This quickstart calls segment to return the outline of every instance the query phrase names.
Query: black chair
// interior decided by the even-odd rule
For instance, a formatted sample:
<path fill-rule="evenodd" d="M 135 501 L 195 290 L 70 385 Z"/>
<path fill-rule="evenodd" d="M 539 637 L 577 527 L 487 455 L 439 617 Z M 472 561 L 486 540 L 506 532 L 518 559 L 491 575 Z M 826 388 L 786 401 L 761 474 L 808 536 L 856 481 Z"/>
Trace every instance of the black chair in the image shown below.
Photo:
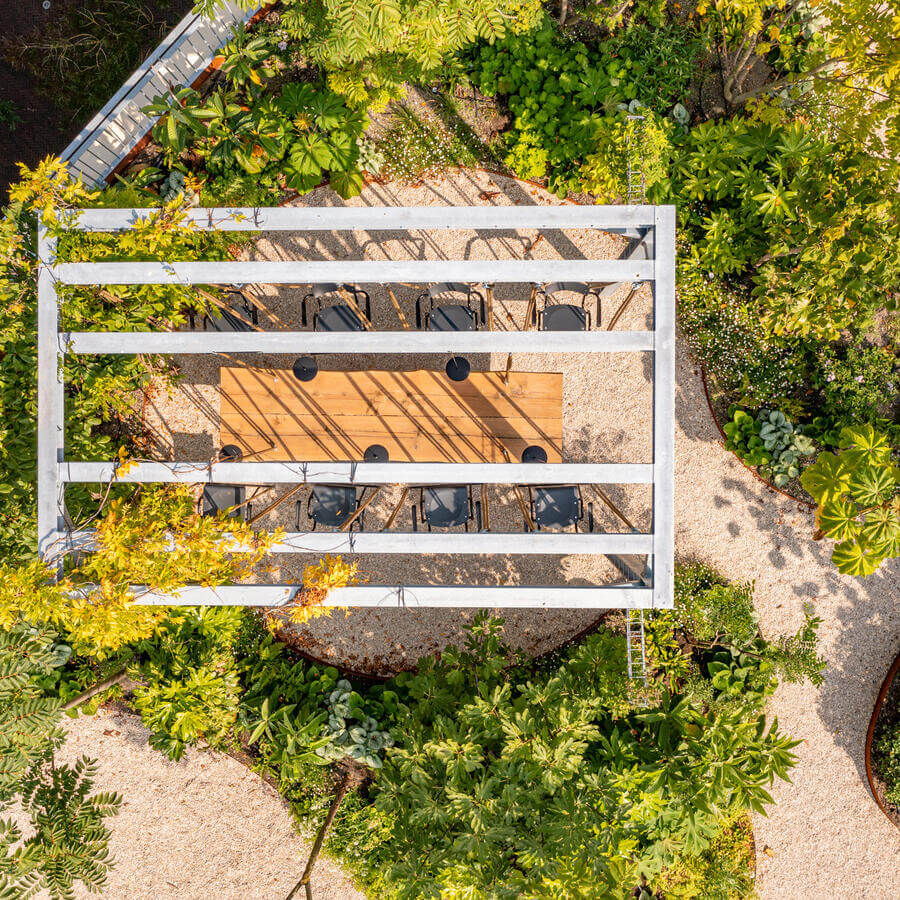
<path fill-rule="evenodd" d="M 577 282 L 557 282 L 541 286 L 538 290 L 533 314 L 540 330 L 555 331 L 583 331 L 592 329 L 591 314 L 588 304 L 590 297 L 596 301 L 596 326 L 601 323 L 601 299 L 599 293 L 588 284 Z M 554 295 L 572 292 L 580 296 L 580 305 L 564 302 Z"/>
<path fill-rule="evenodd" d="M 199 503 L 199 511 L 202 516 L 215 516 L 222 513 L 235 518 L 240 518 L 247 522 L 252 516 L 251 504 L 245 503 L 246 497 L 246 488 L 242 485 L 237 485 L 210 483 L 204 487 Z"/>
<path fill-rule="evenodd" d="M 258 326 L 258 311 L 238 291 L 230 291 L 225 294 L 233 311 L 220 308 L 212 308 L 208 314 L 204 314 L 201 327 L 205 330 L 212 330 L 220 332 L 246 332 L 254 330 L 252 326 Z M 190 310 L 188 314 L 191 329 L 195 328 L 195 310 Z"/>
<path fill-rule="evenodd" d="M 447 486 L 433 486 L 421 488 L 418 509 L 418 516 L 430 531 L 434 528 L 448 528 L 462 526 L 468 531 L 470 522 L 475 522 L 477 531 L 482 531 L 481 501 L 473 501 L 471 485 L 449 485 Z M 418 531 L 417 510 L 415 503 L 412 507 L 413 531 Z"/>
<path fill-rule="evenodd" d="M 343 485 L 315 484 L 307 500 L 307 515 L 312 524 L 313 531 L 319 524 L 327 528 L 339 528 L 345 524 L 357 510 L 362 500 L 362 495 L 358 494 L 355 486 Z M 296 530 L 300 531 L 302 500 L 296 503 Z M 363 530 L 364 511 L 353 522 L 351 529 L 355 526 Z"/>
<path fill-rule="evenodd" d="M 360 318 L 350 305 L 343 300 L 340 292 L 344 291 L 352 296 L 358 307 L 363 310 L 367 320 L 371 321 L 370 294 L 355 285 L 342 285 L 327 283 L 312 286 L 312 291 L 303 298 L 301 305 L 301 315 L 302 325 L 306 326 L 308 321 L 307 304 L 314 301 L 316 305 L 316 310 L 313 316 L 313 326 L 315 331 L 324 332 L 349 332 L 366 330 Z M 325 304 L 332 299 L 337 302 Z"/>
<path fill-rule="evenodd" d="M 555 485 L 553 486 L 535 486 L 529 488 L 530 506 L 531 517 L 537 530 L 573 528 L 577 533 L 579 523 L 585 520 L 583 499 L 579 485 Z M 594 526 L 593 503 L 587 503 L 587 531 L 593 532 Z"/>
<path fill-rule="evenodd" d="M 429 287 L 416 298 L 416 324 L 419 329 L 425 328 L 432 331 L 472 331 L 483 327 L 486 321 L 486 311 L 485 300 L 482 294 L 470 285 L 459 283 L 439 283 Z"/>

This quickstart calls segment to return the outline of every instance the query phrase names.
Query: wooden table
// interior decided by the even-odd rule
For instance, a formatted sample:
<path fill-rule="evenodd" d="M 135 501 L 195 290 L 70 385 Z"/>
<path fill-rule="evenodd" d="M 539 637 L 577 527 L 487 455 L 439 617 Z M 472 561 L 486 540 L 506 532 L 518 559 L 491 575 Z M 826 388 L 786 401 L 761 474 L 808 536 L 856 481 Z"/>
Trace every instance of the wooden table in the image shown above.
<path fill-rule="evenodd" d="M 464 382 L 452 382 L 443 371 L 320 371 L 311 382 L 300 382 L 289 369 L 221 368 L 220 446 L 236 444 L 250 460 L 292 460 L 299 461 L 362 460 L 366 448 L 377 443 L 387 448 L 391 461 L 445 462 L 517 462 L 526 446 L 537 444 L 546 450 L 549 463 L 562 461 L 562 374 L 511 372 L 507 386 L 500 373 L 472 372 Z"/>

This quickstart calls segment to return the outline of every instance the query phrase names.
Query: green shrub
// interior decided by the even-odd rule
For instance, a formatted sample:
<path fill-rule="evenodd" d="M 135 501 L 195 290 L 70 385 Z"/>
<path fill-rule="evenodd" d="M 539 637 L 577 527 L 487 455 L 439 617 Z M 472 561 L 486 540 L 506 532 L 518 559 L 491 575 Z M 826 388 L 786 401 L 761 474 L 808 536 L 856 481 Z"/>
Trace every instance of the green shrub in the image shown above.
<path fill-rule="evenodd" d="M 322 84 L 288 83 L 276 94 L 258 96 L 253 81 L 245 78 L 237 89 L 222 87 L 205 99 L 191 88 L 181 88 L 156 97 L 143 111 L 158 118 L 153 130 L 154 139 L 159 142 L 171 165 L 181 165 L 181 155 L 190 150 L 203 158 L 210 174 L 231 177 L 258 176 L 262 184 L 270 185 L 280 177 L 288 188 L 306 194 L 327 176 L 333 189 L 345 198 L 359 193 L 362 183 L 359 165 L 359 140 L 368 121 L 360 111 L 348 109 L 342 98 Z"/>
<path fill-rule="evenodd" d="M 597 190 L 602 200 L 624 195 L 627 136 L 620 107 L 632 101 L 643 102 L 647 119 L 642 141 L 639 128 L 633 139 L 634 168 L 638 174 L 642 161 L 649 197 L 663 197 L 668 189 L 667 161 L 669 128 L 658 115 L 668 112 L 671 85 L 660 93 L 659 85 L 642 88 L 648 70 L 657 68 L 658 53 L 668 52 L 650 43 L 642 44 L 643 37 L 622 37 L 622 46 L 604 45 L 597 51 L 580 42 L 570 42 L 548 17 L 538 27 L 521 34 L 512 34 L 494 44 L 479 46 L 473 57 L 472 79 L 483 94 L 504 96 L 513 115 L 512 125 L 504 137 L 508 150 L 506 162 L 519 176 L 531 178 L 547 176 L 550 189 L 562 196 L 578 190 Z M 622 54 L 647 51 L 648 57 Z M 681 76 L 672 75 L 675 84 Z"/>
<path fill-rule="evenodd" d="M 633 24 L 621 30 L 599 47 L 604 56 L 624 66 L 623 75 L 625 82 L 636 86 L 635 98 L 645 106 L 661 114 L 668 112 L 674 104 L 685 101 L 696 74 L 702 50 L 702 44 L 696 32 L 678 20 L 661 25 Z"/>
<path fill-rule="evenodd" d="M 751 279 L 768 327 L 778 333 L 835 340 L 843 329 L 863 334 L 880 308 L 897 309 L 895 286 L 900 280 L 900 256 L 895 252 L 900 238 L 900 198 L 890 169 L 851 147 L 822 138 L 801 120 L 785 124 L 736 119 L 704 122 L 689 131 L 678 156 L 671 183 L 704 268 L 718 275 L 739 274 Z"/>
<path fill-rule="evenodd" d="M 821 399 L 817 406 L 818 417 L 814 421 L 815 435 L 820 442 L 833 447 L 839 444 L 841 428 L 861 424 L 870 424 L 887 432 L 893 444 L 900 445 L 900 425 L 886 417 L 894 415 L 892 407 L 900 390 L 900 365 L 895 351 L 888 347 L 880 347 L 861 343 L 847 346 L 820 343 L 815 349 L 816 366 L 812 368 L 812 386 L 820 392 Z"/>
<path fill-rule="evenodd" d="M 595 129 L 596 149 L 585 161 L 581 169 L 581 187 L 595 195 L 598 203 L 620 202 L 629 200 L 629 162 L 631 162 L 631 191 L 639 198 L 641 185 L 650 193 L 668 183 L 669 159 L 671 152 L 671 124 L 649 110 L 637 107 L 636 112 L 644 116 L 643 120 L 627 118 L 624 112 L 607 116 L 598 122 Z"/>
<path fill-rule="evenodd" d="M 736 699 L 720 702 L 714 713 L 660 687 L 659 703 L 640 710 L 630 704 L 621 671 L 622 637 L 601 631 L 561 656 L 556 666 L 534 672 L 507 666 L 507 649 L 500 643 L 497 623 L 482 616 L 473 624 L 464 650 L 447 649 L 439 660 L 423 660 L 418 671 L 393 679 L 403 701 L 394 726 L 395 744 L 373 789 L 376 808 L 389 817 L 391 837 L 378 849 L 390 897 L 438 897 L 466 891 L 498 897 L 561 893 L 572 895 L 626 897 L 642 875 L 654 876 L 682 852 L 700 852 L 718 831 L 721 811 L 737 804 L 759 810 L 769 799 L 763 785 L 790 767 L 792 743 L 745 712 L 746 677 L 740 670 L 761 671 L 752 655 L 724 667 L 743 683 Z M 711 764 L 717 767 L 717 779 L 708 778 Z"/>
<path fill-rule="evenodd" d="M 747 464 L 758 468 L 763 477 L 770 479 L 776 487 L 782 487 L 792 479 L 799 477 L 803 457 L 811 455 L 814 451 L 812 440 L 798 427 L 796 428 L 782 412 L 762 410 L 755 418 L 743 410 L 731 408 L 732 419 L 722 427 L 727 437 L 725 448 L 735 453 Z"/>
<path fill-rule="evenodd" d="M 900 690 L 895 686 L 887 698 L 880 716 L 872 748 L 872 760 L 877 773 L 885 784 L 887 799 L 900 809 Z"/>
<path fill-rule="evenodd" d="M 704 368 L 713 388 L 723 392 L 728 402 L 752 409 L 777 408 L 796 417 L 802 413 L 809 401 L 805 388 L 807 376 L 807 358 L 799 341 L 774 334 L 764 325 L 759 305 L 746 290 L 731 286 L 704 267 L 694 248 L 682 242 L 679 247 L 676 288 L 678 317 L 691 351 Z"/>
<path fill-rule="evenodd" d="M 140 642 L 136 649 L 141 659 L 136 668 L 143 683 L 134 690 L 133 701 L 146 727 L 151 730 L 150 744 L 176 761 L 182 756 L 186 745 L 203 740 L 213 747 L 222 747 L 227 743 L 237 718 L 239 698 L 239 688 L 235 654 L 235 645 L 245 611 L 235 607 L 213 607 L 209 608 L 184 608 L 168 619 L 151 639 Z"/>
<path fill-rule="evenodd" d="M 893 463 L 891 449 L 885 436 L 868 425 L 842 428 L 838 453 L 822 452 L 801 477 L 801 483 L 817 503 L 816 518 L 816 539 L 827 537 L 836 541 L 831 560 L 842 573 L 865 577 L 875 572 L 886 559 L 900 557 L 900 469 Z"/>
<path fill-rule="evenodd" d="M 748 900 L 754 897 L 754 845 L 751 819 L 746 814 L 738 812 L 725 816 L 707 849 L 696 854 L 682 854 L 653 881 L 653 888 L 667 900 Z"/>

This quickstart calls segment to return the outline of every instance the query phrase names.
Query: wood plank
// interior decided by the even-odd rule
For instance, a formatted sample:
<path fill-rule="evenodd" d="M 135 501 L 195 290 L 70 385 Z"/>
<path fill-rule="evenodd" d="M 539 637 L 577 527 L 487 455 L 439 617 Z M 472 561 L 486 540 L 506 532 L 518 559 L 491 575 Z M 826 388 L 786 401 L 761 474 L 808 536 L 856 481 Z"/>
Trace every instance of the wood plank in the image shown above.
<path fill-rule="evenodd" d="M 224 367 L 221 371 L 221 443 L 238 444 L 249 458 L 260 460 L 359 460 L 371 444 L 385 445 L 393 461 L 497 462 L 518 461 L 526 446 L 538 443 L 547 450 L 549 462 L 562 461 L 562 377 L 560 373 L 512 373 L 508 389 L 499 373 L 473 373 L 463 383 L 452 382 L 443 372 L 423 370 L 408 372 L 370 371 L 364 372 L 320 371 L 311 383 L 299 383 L 290 370 Z"/>
<path fill-rule="evenodd" d="M 364 417 L 352 414 L 306 414 L 280 413 L 266 416 L 265 422 L 278 436 L 314 434 L 327 430 L 340 434 L 351 434 L 358 431 L 361 422 L 369 418 L 378 423 L 378 428 L 390 434 L 405 435 L 428 433 L 465 436 L 486 434 L 498 437 L 530 437 L 559 441 L 562 431 L 560 418 L 546 419 L 535 422 L 501 417 L 460 416 L 450 417 L 436 416 L 428 418 L 401 415 Z M 238 433 L 253 434 L 259 432 L 249 420 L 229 415 L 230 427 Z"/>
<path fill-rule="evenodd" d="M 499 372 L 472 372 L 466 380 L 458 383 L 451 381 L 443 371 L 418 370 L 397 372 L 374 370 L 358 372 L 320 370 L 314 382 L 304 384 L 297 381 L 290 369 L 229 368 L 221 369 L 221 383 L 223 391 L 237 390 L 250 395 L 284 390 L 286 386 L 319 396 L 344 395 L 355 391 L 392 393 L 402 396 L 409 392 L 445 395 L 449 393 L 461 397 L 518 397 L 558 399 L 562 390 L 562 374 L 549 372 L 531 373 L 511 372 L 508 386 Z"/>
<path fill-rule="evenodd" d="M 276 446 L 268 447 L 257 435 L 236 433 L 223 425 L 220 433 L 222 444 L 234 444 L 240 447 L 246 456 L 255 461 L 277 461 L 302 460 L 307 461 L 362 460 L 366 448 L 374 444 L 380 444 L 386 448 L 392 462 L 518 462 L 524 449 L 536 442 L 526 439 L 508 438 L 500 441 L 485 435 L 464 439 L 451 440 L 435 435 L 422 435 L 400 440 L 380 430 L 355 431 L 353 435 L 343 436 L 324 432 L 314 436 L 278 436 L 273 438 Z M 562 461 L 561 449 L 547 442 L 541 442 L 548 455 L 548 462 L 557 463 Z"/>
<path fill-rule="evenodd" d="M 256 416 L 270 416 L 288 413 L 302 415 L 331 415 L 335 410 L 343 414 L 384 416 L 397 415 L 412 415 L 456 417 L 520 418 L 535 422 L 560 417 L 560 393 L 555 400 L 547 398 L 528 398 L 482 397 L 464 398 L 448 394 L 417 395 L 411 392 L 405 396 L 374 391 L 368 396 L 357 393 L 325 395 L 311 395 L 296 385 L 289 391 L 258 393 L 243 393 L 238 389 L 229 390 L 223 385 L 223 412 L 239 414 L 250 411 Z"/>

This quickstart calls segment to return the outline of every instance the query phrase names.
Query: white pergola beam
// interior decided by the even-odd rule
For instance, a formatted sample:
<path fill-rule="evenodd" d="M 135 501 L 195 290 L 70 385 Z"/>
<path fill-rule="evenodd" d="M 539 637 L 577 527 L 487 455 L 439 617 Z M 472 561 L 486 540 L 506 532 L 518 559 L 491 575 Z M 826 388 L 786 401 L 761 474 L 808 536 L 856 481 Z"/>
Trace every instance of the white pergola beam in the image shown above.
<path fill-rule="evenodd" d="M 345 462 L 128 462 L 120 475 L 115 475 L 120 464 L 112 462 L 63 462 L 59 468 L 59 479 L 64 482 L 105 483 L 114 480 L 120 483 L 171 483 L 294 484 L 303 483 L 365 485 L 396 484 L 422 485 L 433 484 L 650 484 L 654 480 L 652 464 L 502 463 L 426 463 L 404 462 L 387 463 Z"/>
<path fill-rule="evenodd" d="M 237 483 L 438 484 L 470 483 L 573 484 L 641 483 L 654 485 L 652 534 L 515 533 L 291 533 L 278 535 L 276 553 L 553 554 L 591 553 L 619 557 L 646 557 L 653 587 L 635 584 L 602 586 L 356 586 L 331 591 L 327 605 L 498 607 L 672 608 L 674 567 L 674 339 L 675 207 L 564 206 L 197 209 L 186 212 L 185 223 L 204 231 L 379 231 L 405 233 L 432 230 L 602 229 L 640 240 L 622 258 L 597 260 L 433 260 L 90 262 L 56 264 L 54 241 L 39 230 L 38 351 L 39 364 L 38 527 L 42 555 L 58 555 L 59 546 L 91 548 L 91 533 L 66 531 L 62 490 L 67 481 L 104 482 L 115 479 L 115 464 L 64 462 L 62 359 L 66 353 L 397 353 L 545 353 L 653 352 L 653 460 L 651 464 L 562 464 L 558 465 L 385 463 L 140 463 L 116 480 L 135 483 L 157 481 Z M 469 283 L 580 281 L 611 286 L 624 282 L 654 282 L 654 327 L 649 332 L 367 332 L 358 334 L 276 333 L 58 333 L 57 284 L 308 284 L 351 281 L 364 284 L 427 283 L 446 281 Z M 135 591 L 138 603 L 282 605 L 298 593 L 296 585 L 234 585 L 220 588 L 188 587 L 174 597 Z M 58 211 L 60 223 L 73 229 L 108 232 L 125 230 L 155 213 L 154 209 Z"/>
<path fill-rule="evenodd" d="M 652 551 L 652 536 L 647 534 L 624 533 L 524 532 L 464 532 L 460 533 L 416 532 L 315 532 L 286 532 L 272 545 L 271 552 L 278 554 L 301 554 L 444 555 L 561 555 L 584 554 L 619 555 L 645 555 Z M 86 551 L 94 549 L 92 530 L 71 532 L 71 548 Z M 240 550 L 240 544 L 229 545 L 229 549 Z M 223 535 L 224 543 L 230 540 L 229 535 Z"/>
<path fill-rule="evenodd" d="M 676 377 L 675 340 L 676 328 L 675 309 L 676 215 L 674 206 L 655 207 L 655 251 L 658 262 L 658 273 L 653 285 L 656 346 L 653 358 L 653 463 L 654 469 L 653 492 L 653 590 L 654 606 L 671 605 L 674 594 L 674 533 L 675 383 Z"/>
<path fill-rule="evenodd" d="M 217 332 L 184 332 L 74 332 L 61 334 L 58 339 L 65 352 L 77 354 L 123 354 L 156 353 L 162 354 L 237 353 L 342 354 L 364 353 L 381 354 L 415 353 L 458 354 L 494 353 L 647 352 L 654 350 L 654 332 L 586 331 L 582 332 L 536 331 L 471 331 L 467 332 L 417 331 L 353 332 Z"/>
<path fill-rule="evenodd" d="M 39 266 L 37 284 L 37 355 L 37 392 L 38 410 L 37 433 L 37 523 L 39 552 L 43 554 L 49 550 L 62 526 L 63 498 L 63 483 L 59 477 L 58 465 L 64 458 L 64 425 L 65 419 L 63 374 L 58 354 L 58 304 L 55 283 L 49 268 L 55 258 L 57 239 L 49 236 L 46 227 L 39 219 L 37 233 Z"/>
<path fill-rule="evenodd" d="M 434 585 L 412 586 L 367 585 L 332 589 L 322 605 L 330 607 L 355 607 L 404 608 L 427 607 L 458 608 L 579 608 L 589 609 L 648 608 L 653 600 L 650 588 L 629 585 L 589 586 L 479 586 Z M 293 585 L 231 585 L 214 588 L 188 586 L 172 596 L 149 591 L 140 586 L 134 586 L 135 603 L 139 605 L 182 605 L 276 607 L 285 606 L 299 595 L 300 587 Z"/>
<path fill-rule="evenodd" d="M 654 279 L 655 262 L 647 260 L 612 259 L 601 260 L 473 260 L 215 261 L 63 263 L 53 266 L 53 275 L 60 283 L 69 285 L 126 284 L 305 284 L 336 283 L 379 284 L 449 282 L 476 283 L 480 282 L 533 283 L 561 281 L 606 282 L 644 281 Z"/>
<path fill-rule="evenodd" d="M 478 230 L 566 229 L 583 228 L 610 230 L 629 230 L 654 225 L 653 207 L 643 206 L 516 206 L 457 207 L 303 207 L 191 209 L 185 214 L 185 224 L 201 230 L 236 231 L 351 231 Z M 128 229 L 158 211 L 152 208 L 127 209 L 57 210 L 57 215 L 68 227 L 86 231 L 116 231 Z"/>

